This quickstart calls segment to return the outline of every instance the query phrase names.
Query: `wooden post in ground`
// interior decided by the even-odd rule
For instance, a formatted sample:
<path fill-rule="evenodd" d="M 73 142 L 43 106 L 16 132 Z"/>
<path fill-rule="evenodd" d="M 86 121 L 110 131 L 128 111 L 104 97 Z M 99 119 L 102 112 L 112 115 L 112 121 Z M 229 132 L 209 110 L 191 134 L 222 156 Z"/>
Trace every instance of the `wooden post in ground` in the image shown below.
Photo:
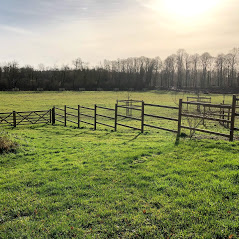
<path fill-rule="evenodd" d="M 234 128 L 235 120 L 236 103 L 236 95 L 233 95 L 232 105 L 231 118 L 230 134 L 230 139 L 228 140 L 233 141 Z"/>
<path fill-rule="evenodd" d="M 222 110 L 222 118 L 224 121 L 225 117 L 224 116 L 225 112 L 224 107 Z M 223 104 L 224 106 L 225 102 L 223 99 Z M 225 122 L 223 122 L 223 126 L 225 126 Z M 221 118 L 221 117 L 220 116 L 220 118 Z"/>
<path fill-rule="evenodd" d="M 129 100 L 127 100 L 126 103 L 126 116 L 129 116 Z"/>
<path fill-rule="evenodd" d="M 179 138 L 181 133 L 181 126 L 182 112 L 182 99 L 179 99 L 179 104 L 178 119 L 178 125 L 177 138 Z"/>
<path fill-rule="evenodd" d="M 222 108 L 220 107 L 219 116 L 220 120 L 222 117 Z M 219 123 L 222 124 L 222 122 Z M 220 104 L 221 106 L 221 103 Z"/>
<path fill-rule="evenodd" d="M 67 118 L 66 105 L 64 107 L 64 125 L 66 128 L 67 122 Z"/>
<path fill-rule="evenodd" d="M 115 123 L 114 130 L 117 131 L 117 112 L 118 108 L 116 103 L 115 106 Z"/>
<path fill-rule="evenodd" d="M 55 123 L 55 105 L 52 109 L 52 125 L 56 124 Z"/>
<path fill-rule="evenodd" d="M 13 111 L 13 127 L 16 127 L 16 113 L 17 112 Z"/>
<path fill-rule="evenodd" d="M 94 106 L 94 130 L 96 130 L 97 119 L 96 115 L 97 117 L 97 111 L 96 113 L 97 107 L 96 103 Z"/>
<path fill-rule="evenodd" d="M 78 105 L 78 128 L 80 128 L 80 105 Z"/>
<path fill-rule="evenodd" d="M 230 120 L 230 108 L 228 108 L 228 113 L 227 120 Z M 229 128 L 229 123 L 227 123 L 227 127 Z"/>
<path fill-rule="evenodd" d="M 130 103 L 129 116 L 132 116 L 132 100 L 131 98 Z"/>
<path fill-rule="evenodd" d="M 52 121 L 52 109 L 50 109 L 49 112 L 50 124 Z"/>
<path fill-rule="evenodd" d="M 144 131 L 144 101 L 142 101 L 142 107 L 141 111 L 142 109 L 141 114 L 141 133 L 145 132 Z"/>

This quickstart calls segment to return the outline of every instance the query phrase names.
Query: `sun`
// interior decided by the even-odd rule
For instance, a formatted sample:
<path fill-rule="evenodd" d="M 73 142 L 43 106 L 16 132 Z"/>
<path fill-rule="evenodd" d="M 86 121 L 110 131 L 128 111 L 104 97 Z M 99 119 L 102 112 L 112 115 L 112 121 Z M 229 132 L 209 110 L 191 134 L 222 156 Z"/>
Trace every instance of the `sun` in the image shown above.
<path fill-rule="evenodd" d="M 152 8 L 154 8 L 154 10 L 161 11 L 163 10 L 167 14 L 173 15 L 175 17 L 189 18 L 193 17 L 197 17 L 206 13 L 211 10 L 218 5 L 221 0 L 170 0 L 155 0 L 153 3 Z"/>

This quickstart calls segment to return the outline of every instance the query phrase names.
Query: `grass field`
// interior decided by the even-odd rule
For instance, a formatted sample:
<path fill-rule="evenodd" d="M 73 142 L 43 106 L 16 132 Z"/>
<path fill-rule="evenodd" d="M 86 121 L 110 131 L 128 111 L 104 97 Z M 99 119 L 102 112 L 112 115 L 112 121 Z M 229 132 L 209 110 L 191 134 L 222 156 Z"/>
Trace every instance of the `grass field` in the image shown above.
<path fill-rule="evenodd" d="M 157 130 L 147 130 L 143 133 L 119 127 L 117 132 L 101 127 L 94 132 L 91 127 L 83 124 L 81 130 L 71 126 L 65 127 L 58 125 L 21 126 L 14 129 L 8 128 L 1 128 L 4 134 L 8 133 L 20 146 L 16 153 L 0 154 L 0 238 L 162 238 L 239 238 L 239 141 L 229 142 L 220 138 L 191 139 L 181 138 L 179 144 L 175 144 L 175 135 L 169 132 Z M 117 99 L 127 99 L 127 93 L 123 92 L 20 92 L 14 93 L 0 92 L 0 112 L 9 112 L 13 110 L 41 110 L 48 109 L 55 105 L 60 107 L 64 105 L 75 106 L 79 104 L 92 107 L 95 103 L 109 107 L 113 107 Z M 186 97 L 181 94 L 176 96 L 172 93 L 164 92 L 151 92 L 139 93 L 131 93 L 131 98 L 141 100 L 150 103 L 170 105 L 175 106 L 175 98 Z M 213 95 L 212 102 L 216 103 L 224 100 L 222 95 Z M 226 103 L 231 103 L 231 96 L 225 96 Z M 164 111 L 167 115 L 172 113 Z M 162 124 L 169 126 L 167 122 Z"/>

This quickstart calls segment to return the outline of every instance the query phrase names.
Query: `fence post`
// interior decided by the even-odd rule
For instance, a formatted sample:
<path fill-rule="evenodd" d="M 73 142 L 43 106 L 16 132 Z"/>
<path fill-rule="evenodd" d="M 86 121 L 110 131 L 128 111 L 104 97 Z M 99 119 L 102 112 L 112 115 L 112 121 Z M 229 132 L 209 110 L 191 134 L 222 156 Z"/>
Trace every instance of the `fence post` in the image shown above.
<path fill-rule="evenodd" d="M 205 125 L 205 120 L 204 117 L 205 119 L 206 108 L 205 110 L 205 105 L 203 105 L 203 125 Z"/>
<path fill-rule="evenodd" d="M 182 111 L 182 99 L 179 99 L 179 104 L 178 119 L 178 125 L 177 138 L 179 138 L 181 133 L 181 125 Z"/>
<path fill-rule="evenodd" d="M 117 131 L 117 110 L 118 108 L 116 103 L 115 106 L 115 125 L 114 130 Z"/>
<path fill-rule="evenodd" d="M 50 124 L 52 121 L 52 109 L 50 109 L 49 112 Z"/>
<path fill-rule="evenodd" d="M 219 119 L 223 119 L 223 108 L 220 108 Z M 224 126 L 224 122 L 219 121 L 219 124 Z M 224 105 L 224 100 L 221 104 L 220 102 L 220 105 Z"/>
<path fill-rule="evenodd" d="M 78 105 L 78 128 L 80 128 L 80 105 Z"/>
<path fill-rule="evenodd" d="M 141 119 L 141 133 L 145 132 L 144 131 L 144 101 L 142 101 L 142 106 Z"/>
<path fill-rule="evenodd" d="M 16 111 L 13 111 L 13 127 L 16 127 Z"/>
<path fill-rule="evenodd" d="M 230 120 L 230 108 L 228 108 L 228 111 L 227 120 Z M 227 127 L 229 128 L 229 123 L 227 123 Z"/>
<path fill-rule="evenodd" d="M 225 118 L 225 114 L 224 116 L 225 112 L 224 107 L 222 110 L 222 118 L 224 121 Z M 225 126 L 225 122 L 223 122 L 223 126 Z M 223 99 L 223 101 L 223 106 L 225 103 Z"/>
<path fill-rule="evenodd" d="M 228 140 L 233 141 L 234 128 L 235 120 L 236 103 L 236 95 L 233 95 L 232 106 L 231 116 L 231 120 L 230 135 L 230 139 Z"/>
<path fill-rule="evenodd" d="M 64 126 L 68 125 L 67 124 L 67 118 L 66 105 L 64 107 Z"/>
<path fill-rule="evenodd" d="M 52 117 L 51 115 L 52 121 L 52 125 L 54 125 L 56 121 L 55 111 L 55 107 L 54 105 L 51 111 Z"/>
<path fill-rule="evenodd" d="M 95 103 L 94 108 L 94 130 L 96 130 L 97 118 L 96 119 L 97 114 L 96 109 L 97 111 L 97 106 Z"/>
<path fill-rule="evenodd" d="M 132 116 L 132 98 L 130 102 L 129 117 L 130 116 Z"/>
<path fill-rule="evenodd" d="M 126 116 L 129 116 L 129 101 L 127 99 L 126 104 Z"/>

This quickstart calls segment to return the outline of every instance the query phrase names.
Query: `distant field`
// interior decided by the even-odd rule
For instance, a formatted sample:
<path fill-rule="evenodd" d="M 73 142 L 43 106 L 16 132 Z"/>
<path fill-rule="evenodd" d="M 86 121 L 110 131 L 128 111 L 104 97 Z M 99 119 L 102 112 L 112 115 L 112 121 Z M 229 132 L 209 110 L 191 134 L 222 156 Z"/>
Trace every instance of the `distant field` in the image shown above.
<path fill-rule="evenodd" d="M 13 139 L 21 145 L 17 152 L 0 155 L 0 238 L 163 238 L 239 238 L 239 140 L 232 143 L 220 138 L 195 139 L 181 138 L 179 144 L 175 144 L 175 134 L 159 130 L 146 130 L 144 134 L 121 127 L 115 132 L 102 126 L 93 131 L 91 126 L 83 125 L 81 129 L 71 126 L 65 127 L 58 125 L 21 126 L 14 129 L 9 128 L 0 128 L 5 133 L 9 133 Z M 83 105 L 91 107 L 96 103 L 103 106 L 113 107 L 117 99 L 126 99 L 129 95 L 125 92 L 27 92 L 0 92 L 0 112 L 8 112 L 14 110 L 42 110 L 50 108 L 54 105 L 58 107 Z M 175 106 L 178 99 L 187 95 L 166 92 L 132 92 L 129 97 L 151 103 Z M 225 98 L 221 95 L 212 95 L 212 103 L 219 103 Z M 164 126 L 175 127 L 175 123 L 158 122 Z M 166 110 L 162 114 L 176 116 L 177 112 L 173 113 Z M 226 103 L 231 103 L 232 98 L 229 94 L 225 99 Z M 137 122 L 131 123 L 137 127 Z M 125 120 L 126 124 L 132 122 Z M 215 126 L 219 130 L 224 130 Z"/>
<path fill-rule="evenodd" d="M 0 92 L 0 96 L 1 102 L 0 107 L 0 111 L 10 111 L 18 109 L 22 110 L 26 110 L 47 109 L 54 105 L 58 106 L 69 105 L 74 105 L 83 104 L 89 106 L 95 104 L 101 104 L 109 106 L 114 106 L 117 99 L 127 99 L 129 94 L 131 99 L 143 100 L 149 103 L 157 103 L 169 105 L 175 105 L 179 98 L 183 98 L 185 101 L 189 94 L 177 93 L 173 92 L 161 91 L 139 92 L 109 92 L 107 91 L 103 92 L 99 91 L 91 92 L 87 91 L 83 92 L 77 92 L 68 91 L 64 92 Z M 211 95 L 207 94 L 201 96 L 212 97 L 212 103 L 222 103 L 223 99 L 225 99 L 225 103 L 231 103 L 232 99 L 232 95 L 221 95 L 213 94 Z"/>

